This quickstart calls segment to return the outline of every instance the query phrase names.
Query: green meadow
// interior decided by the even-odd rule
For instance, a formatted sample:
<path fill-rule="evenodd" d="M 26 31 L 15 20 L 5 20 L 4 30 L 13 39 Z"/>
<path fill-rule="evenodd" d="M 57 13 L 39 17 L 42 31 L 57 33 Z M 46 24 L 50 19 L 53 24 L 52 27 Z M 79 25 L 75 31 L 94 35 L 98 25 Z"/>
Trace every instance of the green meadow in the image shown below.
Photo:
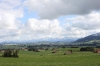
<path fill-rule="evenodd" d="M 71 54 L 64 55 L 64 51 L 65 52 L 69 49 L 62 48 L 61 49 L 57 49 L 59 50 L 55 53 L 51 53 L 53 52 L 50 50 L 44 51 L 46 50 L 40 50 L 40 52 L 26 51 L 24 51 L 20 50 L 18 54 L 19 56 L 19 58 L 14 58 L 8 57 L 4 58 L 6 57 L 0 57 L 0 66 L 100 66 L 100 54 L 91 52 L 83 52 L 75 51 Z M 0 52 L 0 56 L 2 56 L 2 54 L 4 53 Z M 76 49 L 70 49 L 73 50 L 78 50 Z"/>

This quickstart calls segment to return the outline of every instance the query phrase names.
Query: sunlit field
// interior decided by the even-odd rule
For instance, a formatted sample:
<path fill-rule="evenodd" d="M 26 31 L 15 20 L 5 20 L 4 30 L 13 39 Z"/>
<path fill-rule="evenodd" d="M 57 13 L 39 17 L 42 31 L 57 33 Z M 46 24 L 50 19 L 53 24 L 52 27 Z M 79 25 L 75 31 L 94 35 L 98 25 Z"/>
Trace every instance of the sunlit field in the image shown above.
<path fill-rule="evenodd" d="M 63 48 L 64 49 L 60 48 L 56 53 L 52 53 L 52 51 L 50 50 L 44 51 L 46 50 L 40 50 L 40 52 L 26 51 L 24 51 L 20 50 L 18 54 L 19 56 L 19 58 L 14 58 L 8 57 L 4 58 L 6 57 L 0 57 L 0 66 L 100 66 L 100 54 L 91 52 L 82 52 L 76 51 L 71 54 L 64 55 L 64 51 L 65 52 L 69 49 Z M 0 56 L 2 56 L 2 52 L 0 52 Z M 78 50 L 76 49 L 71 49 L 74 50 Z"/>

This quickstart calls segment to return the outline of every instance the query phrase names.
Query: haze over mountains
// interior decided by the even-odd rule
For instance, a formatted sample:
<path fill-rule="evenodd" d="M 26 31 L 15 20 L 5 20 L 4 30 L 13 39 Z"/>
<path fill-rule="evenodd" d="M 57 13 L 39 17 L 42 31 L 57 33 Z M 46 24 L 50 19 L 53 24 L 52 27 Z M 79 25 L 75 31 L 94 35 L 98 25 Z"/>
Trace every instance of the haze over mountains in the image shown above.
<path fill-rule="evenodd" d="M 0 44 L 10 44 L 8 43 L 15 44 L 29 44 L 41 42 L 43 43 L 48 42 L 48 43 L 53 42 L 64 42 L 68 43 L 72 42 L 76 40 L 75 38 L 66 38 L 60 39 L 58 38 L 54 39 L 50 38 L 48 39 L 44 39 L 36 40 L 32 40 L 28 41 L 30 40 L 24 41 L 14 41 L 2 42 Z"/>
<path fill-rule="evenodd" d="M 5 42 L 1 42 L 0 44 L 26 44 L 39 43 L 53 43 L 51 42 L 56 43 L 56 42 L 59 43 L 57 42 L 61 43 L 60 42 L 64 43 L 68 43 L 73 42 L 74 43 L 81 42 L 85 42 L 96 41 L 100 41 L 100 33 L 95 33 L 97 34 L 94 34 L 87 36 L 83 38 L 78 38 L 80 39 L 76 38 L 66 38 L 66 37 L 62 39 L 57 38 L 55 39 L 50 38 L 48 39 L 44 39 L 36 40 L 32 40 L 28 41 L 30 40 L 24 41 L 13 41 Z"/>

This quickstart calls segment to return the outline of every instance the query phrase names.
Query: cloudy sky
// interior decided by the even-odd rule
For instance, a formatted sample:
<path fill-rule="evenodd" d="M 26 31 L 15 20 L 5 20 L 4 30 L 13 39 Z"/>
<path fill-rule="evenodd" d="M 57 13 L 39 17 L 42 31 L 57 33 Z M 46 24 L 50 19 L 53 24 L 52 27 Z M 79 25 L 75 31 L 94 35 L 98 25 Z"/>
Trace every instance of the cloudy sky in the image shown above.
<path fill-rule="evenodd" d="M 17 42 L 24 41 L 29 41 L 42 40 L 55 39 L 74 38 L 78 38 L 85 37 L 85 36 L 99 32 L 100 32 L 100 0 L 0 0 L 0 42 L 4 42 L 17 41 Z"/>

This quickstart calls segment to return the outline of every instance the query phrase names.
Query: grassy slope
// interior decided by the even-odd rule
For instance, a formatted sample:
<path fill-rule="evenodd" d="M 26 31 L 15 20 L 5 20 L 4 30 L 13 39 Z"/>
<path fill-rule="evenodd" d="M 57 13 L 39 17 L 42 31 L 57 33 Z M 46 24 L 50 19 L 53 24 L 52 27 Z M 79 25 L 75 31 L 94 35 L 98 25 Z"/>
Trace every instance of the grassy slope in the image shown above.
<path fill-rule="evenodd" d="M 19 54 L 19 58 L 4 58 L 0 57 L 0 66 L 100 66 L 100 56 L 99 54 L 95 54 L 91 52 L 73 52 L 73 54 L 67 55 L 63 55 L 63 53 L 68 49 L 59 49 L 59 51 L 57 53 L 53 54 L 52 55 L 51 51 L 43 51 L 39 52 L 25 51 L 20 51 Z"/>

